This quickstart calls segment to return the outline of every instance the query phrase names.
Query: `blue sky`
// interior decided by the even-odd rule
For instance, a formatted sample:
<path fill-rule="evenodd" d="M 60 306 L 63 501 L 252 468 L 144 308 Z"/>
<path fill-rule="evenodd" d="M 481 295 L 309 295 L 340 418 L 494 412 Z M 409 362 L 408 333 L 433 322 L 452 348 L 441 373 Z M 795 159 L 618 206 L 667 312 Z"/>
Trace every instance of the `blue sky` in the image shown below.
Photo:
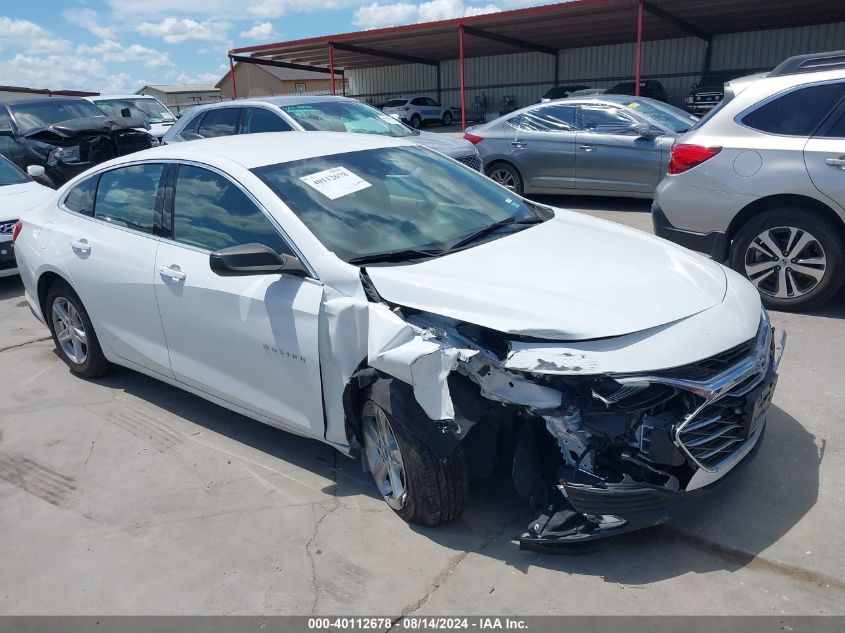
<path fill-rule="evenodd" d="M 290 39 L 484 13 L 546 3 L 550 0 L 281 0 L 0 0 L 0 84 L 53 89 L 76 89 L 110 93 L 133 92 L 146 83 L 216 83 L 227 68 L 226 51 L 230 48 Z"/>

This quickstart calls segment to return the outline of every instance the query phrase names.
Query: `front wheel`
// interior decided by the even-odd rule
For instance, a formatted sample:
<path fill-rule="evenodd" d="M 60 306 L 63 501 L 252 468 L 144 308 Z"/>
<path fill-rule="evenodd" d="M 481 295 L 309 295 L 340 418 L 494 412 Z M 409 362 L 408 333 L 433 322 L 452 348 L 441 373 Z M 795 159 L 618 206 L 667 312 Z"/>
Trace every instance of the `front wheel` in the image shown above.
<path fill-rule="evenodd" d="M 523 195 L 524 189 L 523 182 L 520 174 L 512 165 L 500 162 L 492 164 L 485 172 L 487 176 L 499 184 L 513 191 L 519 195 Z"/>
<path fill-rule="evenodd" d="M 450 126 L 452 123 L 453 119 L 452 115 L 450 111 L 446 111 L 443 115 L 442 120 L 442 124 L 445 126 Z"/>
<path fill-rule="evenodd" d="M 110 369 L 110 365 L 104 355 L 89 317 L 81 301 L 74 291 L 65 282 L 57 281 L 50 286 L 45 303 L 45 314 L 55 345 L 60 356 L 74 374 L 84 378 L 94 378 L 103 375 Z"/>
<path fill-rule="evenodd" d="M 413 114 L 411 118 L 410 119 L 410 123 L 411 127 L 415 129 L 419 129 L 422 125 L 422 121 L 421 117 L 417 114 Z"/>
<path fill-rule="evenodd" d="M 845 281 L 843 242 L 840 232 L 831 222 L 808 209 L 796 207 L 783 207 L 763 212 L 741 227 L 732 244 L 730 258 L 731 267 L 748 278 L 758 288 L 765 306 L 776 310 L 794 311 L 818 308 L 830 300 L 837 292 Z"/>
<path fill-rule="evenodd" d="M 362 425 L 364 449 L 367 465 L 383 498 L 398 515 L 407 521 L 428 526 L 436 526 L 455 519 L 462 513 L 468 497 L 468 473 L 466 460 L 462 449 L 459 445 L 445 462 L 437 458 L 426 444 L 405 430 L 400 424 L 392 423 L 388 414 L 374 401 L 366 400 L 362 412 Z"/>

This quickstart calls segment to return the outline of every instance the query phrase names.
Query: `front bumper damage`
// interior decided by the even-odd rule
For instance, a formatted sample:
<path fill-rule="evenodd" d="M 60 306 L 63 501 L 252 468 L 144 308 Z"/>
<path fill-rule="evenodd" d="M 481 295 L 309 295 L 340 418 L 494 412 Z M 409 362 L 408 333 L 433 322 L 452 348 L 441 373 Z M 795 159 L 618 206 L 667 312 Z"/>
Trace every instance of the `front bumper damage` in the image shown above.
<path fill-rule="evenodd" d="M 474 436 L 497 439 L 491 452 L 509 468 L 517 493 L 528 501 L 536 515 L 519 541 L 522 548 L 543 549 L 562 544 L 588 541 L 663 523 L 694 499 L 708 491 L 759 446 L 776 381 L 785 334 L 777 345 L 767 314 L 763 310 L 756 337 L 718 355 L 681 367 L 642 374 L 588 374 L 579 366 L 552 366 L 515 370 L 508 367 L 508 357 L 514 357 L 508 337 L 480 327 L 378 301 L 369 304 L 368 366 L 398 379 L 407 385 L 439 436 L 436 442 L 442 459 L 448 459 L 448 450 L 462 442 L 471 449 Z"/>

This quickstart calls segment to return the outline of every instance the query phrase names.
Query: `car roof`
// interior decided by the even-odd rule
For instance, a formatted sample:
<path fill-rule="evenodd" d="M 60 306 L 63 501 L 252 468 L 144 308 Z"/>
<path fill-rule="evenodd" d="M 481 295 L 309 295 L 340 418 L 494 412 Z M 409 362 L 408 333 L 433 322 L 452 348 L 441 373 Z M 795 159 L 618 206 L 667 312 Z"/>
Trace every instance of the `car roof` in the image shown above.
<path fill-rule="evenodd" d="M 313 96 L 301 95 L 289 95 L 285 96 L 257 97 L 243 98 L 198 105 L 189 109 L 191 113 L 207 110 L 228 107 L 237 107 L 247 105 L 264 104 L 277 106 L 294 105 L 312 103 L 320 103 L 330 101 L 347 102 L 352 101 L 357 103 L 361 103 L 354 99 L 347 97 L 332 95 Z"/>
<path fill-rule="evenodd" d="M 150 95 L 119 94 L 121 95 L 98 95 L 85 97 L 85 99 L 93 102 L 99 100 L 133 99 L 138 99 L 157 100 L 156 98 Z"/>
<path fill-rule="evenodd" d="M 47 103 L 76 103 L 88 100 L 80 97 L 44 97 L 42 98 L 36 98 L 14 99 L 4 100 L 0 102 L 11 106 L 20 106 L 33 105 Z"/>
<path fill-rule="evenodd" d="M 342 153 L 389 147 L 416 146 L 414 142 L 385 136 L 368 134 L 352 134 L 340 132 L 311 132 L 289 131 L 279 132 L 225 136 L 166 145 L 134 153 L 108 162 L 109 166 L 133 162 L 137 160 L 172 159 L 202 162 L 221 167 L 235 163 L 247 169 L 268 165 Z"/>

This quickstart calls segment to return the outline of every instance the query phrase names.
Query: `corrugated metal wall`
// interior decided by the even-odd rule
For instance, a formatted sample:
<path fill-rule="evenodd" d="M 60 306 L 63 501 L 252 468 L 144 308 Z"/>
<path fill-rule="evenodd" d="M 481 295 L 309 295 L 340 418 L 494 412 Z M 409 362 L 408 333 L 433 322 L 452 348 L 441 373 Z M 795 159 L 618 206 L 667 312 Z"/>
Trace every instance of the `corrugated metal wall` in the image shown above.
<path fill-rule="evenodd" d="M 845 22 L 822 25 L 718 35 L 712 39 L 711 70 L 757 70 L 771 67 L 790 55 L 830 50 L 845 49 Z M 469 110 L 477 98 L 486 98 L 488 112 L 497 112 L 504 96 L 513 94 L 519 107 L 535 102 L 554 82 L 554 57 L 543 53 L 520 53 L 506 55 L 466 59 L 467 101 Z M 671 102 L 679 106 L 692 85 L 700 80 L 706 49 L 704 41 L 692 37 L 644 42 L 642 77 L 657 79 L 665 86 Z M 561 84 L 577 83 L 603 88 L 634 77 L 635 43 L 562 50 L 559 54 L 559 79 Z M 437 98 L 436 68 L 420 64 L 347 71 L 351 93 L 371 102 L 380 102 L 391 96 L 420 94 Z M 442 101 L 447 105 L 457 106 L 459 102 L 458 59 L 441 62 Z"/>

